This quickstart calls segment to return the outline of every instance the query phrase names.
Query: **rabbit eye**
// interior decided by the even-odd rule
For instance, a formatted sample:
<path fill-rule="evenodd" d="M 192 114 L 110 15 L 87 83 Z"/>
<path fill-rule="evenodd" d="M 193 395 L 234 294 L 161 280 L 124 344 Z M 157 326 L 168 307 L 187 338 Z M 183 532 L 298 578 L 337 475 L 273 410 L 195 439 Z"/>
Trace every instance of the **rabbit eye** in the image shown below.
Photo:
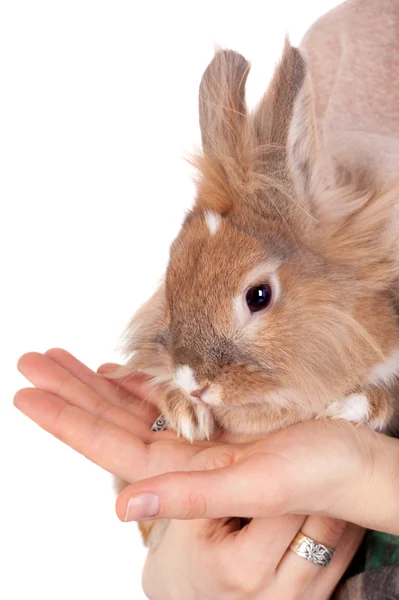
<path fill-rule="evenodd" d="M 272 298 L 272 290 L 269 284 L 265 283 L 258 286 L 252 287 L 247 291 L 246 296 L 246 302 L 249 310 L 253 313 L 260 311 L 266 308 L 270 305 Z"/>

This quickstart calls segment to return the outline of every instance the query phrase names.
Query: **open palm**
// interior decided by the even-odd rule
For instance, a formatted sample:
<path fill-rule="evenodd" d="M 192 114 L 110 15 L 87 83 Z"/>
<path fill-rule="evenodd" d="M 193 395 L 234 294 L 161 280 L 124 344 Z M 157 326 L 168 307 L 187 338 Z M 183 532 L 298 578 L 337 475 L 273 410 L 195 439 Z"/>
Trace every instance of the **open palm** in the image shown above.
<path fill-rule="evenodd" d="M 118 383 L 103 376 L 114 369 L 116 365 L 104 365 L 97 374 L 64 350 L 54 349 L 43 354 L 35 353 L 25 354 L 18 362 L 19 371 L 36 387 L 19 390 L 15 395 L 14 404 L 41 427 L 71 447 L 116 476 L 131 482 L 165 472 L 193 468 L 192 459 L 210 445 L 205 443 L 193 445 L 181 438 L 177 438 L 174 432 L 151 432 L 151 426 L 159 414 L 153 400 L 155 391 L 146 386 L 144 377 L 137 376 Z"/>

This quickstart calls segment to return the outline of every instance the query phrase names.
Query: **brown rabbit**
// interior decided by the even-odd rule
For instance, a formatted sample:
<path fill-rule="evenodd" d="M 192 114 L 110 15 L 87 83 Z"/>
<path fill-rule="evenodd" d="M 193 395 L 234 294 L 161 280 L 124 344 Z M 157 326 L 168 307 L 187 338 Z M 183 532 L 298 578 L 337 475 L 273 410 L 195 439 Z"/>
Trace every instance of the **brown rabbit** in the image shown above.
<path fill-rule="evenodd" d="M 216 426 L 238 434 L 263 435 L 301 421 L 321 417 L 342 418 L 380 430 L 393 428 L 399 405 L 394 398 L 399 370 L 399 331 L 395 293 L 397 266 L 395 259 L 396 242 L 391 216 L 396 196 L 394 190 L 385 190 L 366 173 L 347 173 L 342 165 L 324 159 L 318 143 L 305 66 L 299 51 L 287 44 L 270 87 L 253 113 L 248 114 L 245 103 L 245 86 L 250 64 L 234 51 L 219 51 L 204 73 L 200 87 L 199 104 L 203 151 L 194 161 L 199 173 L 197 199 L 171 248 L 165 282 L 133 319 L 128 347 L 129 359 L 123 372 L 144 371 L 166 389 L 159 408 L 171 427 L 190 441 L 209 438 Z M 141 529 L 146 537 L 155 528 L 152 522 Z M 146 542 L 153 545 L 160 536 L 159 532 Z"/>

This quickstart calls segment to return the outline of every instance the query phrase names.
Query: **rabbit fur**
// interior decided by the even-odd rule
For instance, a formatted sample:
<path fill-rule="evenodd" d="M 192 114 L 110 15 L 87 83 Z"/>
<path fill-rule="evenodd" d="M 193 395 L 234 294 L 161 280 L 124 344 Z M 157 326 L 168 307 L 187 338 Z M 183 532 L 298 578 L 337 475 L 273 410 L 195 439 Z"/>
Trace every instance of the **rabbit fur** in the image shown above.
<path fill-rule="evenodd" d="M 197 197 L 170 249 L 170 258 L 164 282 L 138 313 L 128 328 L 127 361 L 121 373 L 144 372 L 165 389 L 159 400 L 159 412 L 166 416 L 169 426 L 190 441 L 209 439 L 217 428 L 252 436 L 264 435 L 299 422 L 320 417 L 337 418 L 365 424 L 378 431 L 395 431 L 398 419 L 399 332 L 396 293 L 398 270 L 396 257 L 397 237 L 391 222 L 398 190 L 392 185 L 386 187 L 367 169 L 349 169 L 319 147 L 315 128 L 313 100 L 305 63 L 301 53 L 287 42 L 268 90 L 252 113 L 246 109 L 245 86 L 250 66 L 243 56 L 231 50 L 218 50 L 202 78 L 199 93 L 199 111 L 203 150 L 191 160 L 197 169 Z M 252 313 L 247 302 L 247 291 L 265 284 L 272 295 L 269 306 Z M 157 544 L 163 532 L 152 523 L 142 523 L 142 533 L 149 545 Z"/>

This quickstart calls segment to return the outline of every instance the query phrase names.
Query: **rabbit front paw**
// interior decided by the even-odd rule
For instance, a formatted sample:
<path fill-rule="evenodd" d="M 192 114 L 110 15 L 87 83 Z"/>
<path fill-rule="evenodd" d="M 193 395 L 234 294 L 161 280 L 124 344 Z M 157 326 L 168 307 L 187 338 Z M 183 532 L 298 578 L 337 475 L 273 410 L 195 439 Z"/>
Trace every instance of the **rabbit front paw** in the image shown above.
<path fill-rule="evenodd" d="M 167 395 L 162 406 L 164 415 L 170 428 L 176 431 L 178 435 L 183 437 L 192 443 L 210 438 L 215 428 L 213 415 L 209 407 L 202 404 L 195 404 L 186 399 L 180 392 L 173 391 Z"/>
<path fill-rule="evenodd" d="M 340 419 L 349 421 L 358 424 L 367 422 L 369 414 L 369 402 L 367 397 L 365 394 L 357 393 L 352 393 L 341 401 L 336 401 L 331 404 L 326 411 L 323 416 L 335 419 Z"/>
<path fill-rule="evenodd" d="M 356 393 L 350 394 L 341 401 L 333 402 L 322 416 L 337 419 L 343 419 L 358 424 L 366 424 L 376 431 L 386 431 L 386 430 L 395 414 L 394 408 L 396 403 L 398 382 L 396 380 L 390 386 L 384 385 L 370 385 L 358 389 Z"/>

